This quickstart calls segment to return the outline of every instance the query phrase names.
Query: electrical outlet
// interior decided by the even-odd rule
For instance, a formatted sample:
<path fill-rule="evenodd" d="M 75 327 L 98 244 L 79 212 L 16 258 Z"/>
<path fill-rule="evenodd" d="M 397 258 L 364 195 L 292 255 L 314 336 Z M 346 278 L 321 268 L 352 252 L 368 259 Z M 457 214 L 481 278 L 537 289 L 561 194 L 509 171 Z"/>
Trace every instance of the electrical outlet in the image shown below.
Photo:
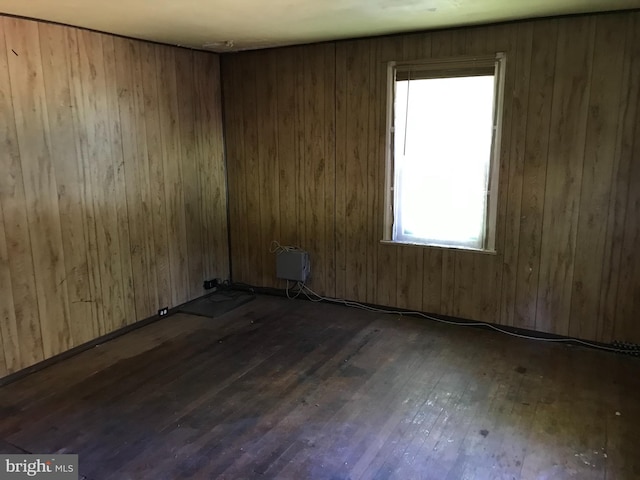
<path fill-rule="evenodd" d="M 165 307 L 158 310 L 158 316 L 162 317 L 168 315 L 168 307 Z"/>

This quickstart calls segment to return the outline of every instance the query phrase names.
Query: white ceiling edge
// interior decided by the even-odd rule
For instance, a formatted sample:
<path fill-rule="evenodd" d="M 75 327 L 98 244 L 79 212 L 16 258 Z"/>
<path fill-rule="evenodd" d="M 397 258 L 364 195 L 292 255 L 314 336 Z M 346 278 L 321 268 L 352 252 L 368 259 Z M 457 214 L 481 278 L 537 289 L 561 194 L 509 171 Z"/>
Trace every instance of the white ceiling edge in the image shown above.
<path fill-rule="evenodd" d="M 412 32 L 511 21 L 524 19 L 640 8 L 640 0 L 272 0 L 268 2 L 260 0 L 111 0 L 107 2 L 95 0 L 0 0 L 0 12 L 7 14 L 43 20 L 156 42 L 220 52 L 234 51 L 353 38 Z"/>

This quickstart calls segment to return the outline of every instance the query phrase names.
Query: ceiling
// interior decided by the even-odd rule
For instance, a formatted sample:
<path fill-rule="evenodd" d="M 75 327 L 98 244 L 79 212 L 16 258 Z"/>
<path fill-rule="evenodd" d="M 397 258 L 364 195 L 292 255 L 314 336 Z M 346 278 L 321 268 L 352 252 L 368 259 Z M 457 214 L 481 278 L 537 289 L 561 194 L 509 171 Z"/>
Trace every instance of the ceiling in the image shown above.
<path fill-rule="evenodd" d="M 9 14 L 45 20 L 164 43 L 218 51 L 239 50 L 413 31 L 567 14 L 640 8 L 640 0 L 270 0 L 4 0 L 0 0 L 0 12 Z"/>

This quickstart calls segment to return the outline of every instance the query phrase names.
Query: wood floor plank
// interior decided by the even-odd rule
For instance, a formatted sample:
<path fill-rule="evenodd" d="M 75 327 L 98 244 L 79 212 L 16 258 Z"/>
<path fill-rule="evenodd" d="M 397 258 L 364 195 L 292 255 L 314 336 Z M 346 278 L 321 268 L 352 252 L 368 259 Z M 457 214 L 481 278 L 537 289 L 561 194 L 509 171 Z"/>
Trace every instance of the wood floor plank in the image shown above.
<path fill-rule="evenodd" d="M 386 417 L 385 412 L 389 411 L 403 398 L 404 392 L 398 392 L 398 388 L 408 383 L 411 373 L 409 368 L 398 368 L 399 365 L 387 357 L 377 355 L 378 349 L 385 348 L 402 351 L 402 358 L 416 362 L 416 352 L 421 350 L 416 344 L 417 337 L 412 337 L 410 341 L 398 330 L 384 326 L 385 322 L 376 321 L 369 327 L 372 334 L 363 337 L 358 355 L 341 365 L 340 370 L 344 385 L 349 387 L 346 393 L 350 402 L 341 404 L 325 424 L 316 426 L 307 435 L 306 445 L 293 460 L 291 465 L 281 472 L 285 476 L 297 477 L 330 476 L 349 477 L 350 470 L 364 452 L 370 433 L 378 430 L 379 425 Z M 349 407 L 353 401 L 360 403 L 361 408 L 356 411 Z M 317 454 L 318 450 L 331 452 L 320 459 Z M 402 345 L 410 345 L 410 348 L 402 349 Z M 323 401 L 316 396 L 314 400 Z"/>
<path fill-rule="evenodd" d="M 635 427 L 640 419 L 640 381 L 637 375 L 638 359 L 590 349 L 513 338 L 491 331 L 438 324 L 422 319 L 362 311 L 336 305 L 262 296 L 217 319 L 179 314 L 154 323 L 0 388 L 0 451 L 78 452 L 81 474 L 92 479 L 180 478 L 375 479 L 542 478 L 634 478 L 640 467 L 633 447 L 640 439 Z"/>

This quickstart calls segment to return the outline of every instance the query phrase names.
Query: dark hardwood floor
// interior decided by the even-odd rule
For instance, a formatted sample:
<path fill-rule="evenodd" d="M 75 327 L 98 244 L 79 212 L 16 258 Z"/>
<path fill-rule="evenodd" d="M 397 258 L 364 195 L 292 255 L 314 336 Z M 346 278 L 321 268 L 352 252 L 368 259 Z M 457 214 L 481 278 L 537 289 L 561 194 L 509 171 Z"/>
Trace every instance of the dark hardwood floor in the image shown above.
<path fill-rule="evenodd" d="M 217 320 L 178 313 L 0 388 L 0 452 L 79 453 L 81 475 L 88 479 L 177 479 L 181 478 L 278 479 L 623 479 L 640 478 L 640 359 L 577 347 L 524 340 L 474 328 L 454 327 L 419 319 L 370 313 L 345 307 L 261 296 Z"/>

